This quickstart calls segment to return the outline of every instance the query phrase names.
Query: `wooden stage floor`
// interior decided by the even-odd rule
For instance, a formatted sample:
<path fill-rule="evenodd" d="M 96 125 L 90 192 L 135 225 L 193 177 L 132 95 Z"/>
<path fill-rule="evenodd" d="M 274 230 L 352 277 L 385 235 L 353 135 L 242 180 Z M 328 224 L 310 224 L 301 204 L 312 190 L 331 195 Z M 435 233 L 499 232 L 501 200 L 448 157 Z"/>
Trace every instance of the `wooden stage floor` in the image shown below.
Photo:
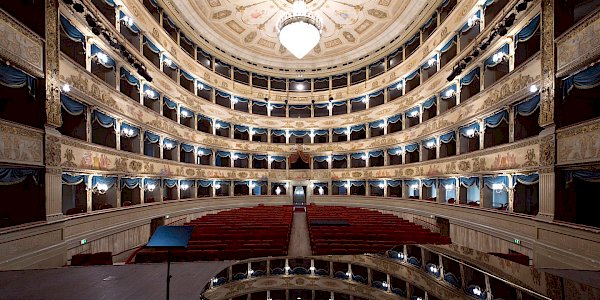
<path fill-rule="evenodd" d="M 116 266 L 99 266 L 69 267 L 50 269 L 7 271 L 0 272 L 0 299 L 143 299 L 166 299 L 166 276 L 167 266 L 165 262 L 161 264 L 136 264 Z M 185 263 L 179 262 L 171 264 L 171 299 L 198 299 L 206 283 L 221 270 L 235 262 L 191 262 Z"/>

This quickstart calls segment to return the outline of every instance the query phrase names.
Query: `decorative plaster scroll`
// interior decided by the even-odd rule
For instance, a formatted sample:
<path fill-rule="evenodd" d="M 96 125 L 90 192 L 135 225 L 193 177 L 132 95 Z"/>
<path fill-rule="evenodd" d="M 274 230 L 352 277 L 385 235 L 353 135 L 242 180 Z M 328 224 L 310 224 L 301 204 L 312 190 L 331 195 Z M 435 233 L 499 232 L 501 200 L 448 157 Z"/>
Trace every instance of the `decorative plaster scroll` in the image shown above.
<path fill-rule="evenodd" d="M 556 44 L 557 60 L 557 77 L 565 76 L 574 71 L 591 62 L 592 59 L 596 59 L 600 53 L 600 45 L 597 38 L 600 34 L 600 10 L 594 14 L 589 16 L 582 22 L 578 25 L 573 27 L 570 31 L 558 39 Z"/>
<path fill-rule="evenodd" d="M 561 165 L 568 164 L 576 164 L 600 160 L 600 120 L 595 120 L 593 121 L 584 123 L 561 131 L 557 133 L 557 164 Z"/>
<path fill-rule="evenodd" d="M 10 61 L 27 72 L 34 76 L 44 78 L 44 44 L 41 38 L 19 23 L 6 13 L 0 9 L 0 55 L 5 59 Z"/>
<path fill-rule="evenodd" d="M 2 121 L 0 121 L 0 161 L 13 164 L 18 163 L 18 164 L 35 165 L 39 166 L 43 165 L 43 159 L 44 155 L 43 150 L 43 142 L 44 136 L 41 132 L 15 124 Z"/>
<path fill-rule="evenodd" d="M 272 181 L 283 180 L 311 180 L 350 179 L 403 178 L 449 176 L 466 173 L 488 173 L 536 170 L 539 165 L 540 150 L 539 139 L 535 138 L 491 149 L 458 156 L 406 165 L 400 165 L 370 168 L 355 168 L 324 170 L 276 170 L 233 168 L 228 168 L 190 164 L 156 158 L 152 158 L 138 154 L 129 153 L 91 144 L 67 137 L 62 137 L 61 158 L 61 166 L 65 169 L 85 172 L 131 174 L 137 176 L 150 176 L 196 178 L 251 179 L 268 179 Z"/>
<path fill-rule="evenodd" d="M 421 124 L 399 132 L 379 137 L 356 141 L 305 145 L 305 152 L 312 153 L 335 152 L 347 152 L 372 149 L 381 149 L 412 141 L 418 141 L 424 137 L 444 133 L 481 116 L 519 100 L 529 95 L 529 85 L 540 80 L 540 60 L 538 56 L 526 64 L 480 93 L 474 96 L 466 103 Z M 293 144 L 279 144 L 252 142 L 219 137 L 194 130 L 161 116 L 140 104 L 133 103 L 128 97 L 109 87 L 102 81 L 85 71 L 63 56 L 61 60 L 61 80 L 69 84 L 78 91 L 79 98 L 106 111 L 111 112 L 130 123 L 157 133 L 163 133 L 182 141 L 190 142 L 216 148 L 245 151 L 257 153 L 294 153 Z M 214 116 L 231 123 L 270 128 L 313 129 L 341 127 L 378 120 L 384 115 L 392 115 L 410 108 L 405 102 L 391 103 L 360 114 L 353 114 L 328 118 L 317 118 L 297 119 L 267 117 L 244 114 L 209 103 L 193 101 L 174 92 L 169 95 L 172 99 L 179 99 L 196 112 Z"/>

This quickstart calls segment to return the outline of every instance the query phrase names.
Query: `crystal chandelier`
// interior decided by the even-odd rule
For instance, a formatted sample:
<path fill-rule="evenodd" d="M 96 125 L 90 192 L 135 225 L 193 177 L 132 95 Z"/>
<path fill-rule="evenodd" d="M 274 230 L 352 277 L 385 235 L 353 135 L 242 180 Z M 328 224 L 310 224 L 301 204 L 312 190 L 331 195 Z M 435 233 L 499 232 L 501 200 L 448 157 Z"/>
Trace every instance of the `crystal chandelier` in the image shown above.
<path fill-rule="evenodd" d="M 304 0 L 294 0 L 292 11 L 285 14 L 279 21 L 277 25 L 278 35 L 281 44 L 296 57 L 301 59 L 309 52 L 319 43 L 321 37 L 322 23 L 313 13 L 309 11 Z"/>

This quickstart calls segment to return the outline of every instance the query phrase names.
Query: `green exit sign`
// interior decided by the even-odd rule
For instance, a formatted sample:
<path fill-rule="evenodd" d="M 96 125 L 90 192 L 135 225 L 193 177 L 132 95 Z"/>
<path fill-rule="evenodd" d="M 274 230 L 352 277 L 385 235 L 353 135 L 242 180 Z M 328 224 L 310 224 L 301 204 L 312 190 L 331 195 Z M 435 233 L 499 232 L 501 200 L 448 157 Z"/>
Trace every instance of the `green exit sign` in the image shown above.
<path fill-rule="evenodd" d="M 514 239 L 514 243 L 518 245 L 522 244 L 520 243 L 522 242 L 518 239 Z"/>
<path fill-rule="evenodd" d="M 87 239 L 82 239 L 80 242 L 81 245 L 85 245 L 87 243 Z"/>

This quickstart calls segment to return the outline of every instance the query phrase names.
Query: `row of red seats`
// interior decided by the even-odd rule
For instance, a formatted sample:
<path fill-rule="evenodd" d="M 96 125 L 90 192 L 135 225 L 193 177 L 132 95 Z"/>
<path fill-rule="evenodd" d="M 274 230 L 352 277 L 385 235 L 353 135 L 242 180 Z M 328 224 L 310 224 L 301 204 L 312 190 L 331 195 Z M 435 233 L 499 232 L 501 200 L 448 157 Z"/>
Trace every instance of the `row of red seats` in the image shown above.
<path fill-rule="evenodd" d="M 292 221 L 292 206 L 260 206 L 256 207 L 236 209 L 210 214 L 189 222 L 184 225 L 195 226 L 187 249 L 171 252 L 170 260 L 174 261 L 221 260 L 238 260 L 259 257 L 287 255 L 287 251 Z M 137 254 L 135 258 L 136 263 L 145 262 L 164 262 L 167 258 L 167 252 L 144 249 Z"/>
<path fill-rule="evenodd" d="M 399 244 L 449 244 L 451 239 L 432 232 L 427 229 L 391 214 L 360 208 L 337 206 L 320 206 L 312 204 L 307 207 L 307 217 L 312 251 L 316 255 L 355 254 L 384 252 Z M 311 220 L 338 220 L 347 222 L 349 226 L 333 226 L 311 225 Z"/>

